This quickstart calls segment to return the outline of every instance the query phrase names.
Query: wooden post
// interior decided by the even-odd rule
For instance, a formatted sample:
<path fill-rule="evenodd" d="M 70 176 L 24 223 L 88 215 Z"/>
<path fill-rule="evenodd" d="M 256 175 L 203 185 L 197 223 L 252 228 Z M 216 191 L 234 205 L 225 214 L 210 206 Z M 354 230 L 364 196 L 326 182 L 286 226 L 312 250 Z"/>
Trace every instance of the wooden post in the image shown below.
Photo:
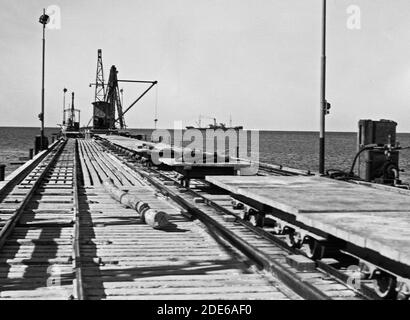
<path fill-rule="evenodd" d="M 41 148 L 42 139 L 41 136 L 36 136 L 35 139 L 34 153 L 37 155 L 42 149 Z"/>
<path fill-rule="evenodd" d="M 33 152 L 34 152 L 33 148 L 30 148 L 29 151 L 29 158 L 30 160 L 33 159 Z"/>
<path fill-rule="evenodd" d="M 150 226 L 155 229 L 161 229 L 166 227 L 169 225 L 168 216 L 165 212 L 159 211 L 154 210 L 150 208 L 149 204 L 146 203 L 137 198 L 135 195 L 131 195 L 127 192 L 125 192 L 116 187 L 112 179 L 108 178 L 103 184 L 106 190 L 110 193 L 111 197 L 119 202 L 125 206 L 134 209 L 140 216 L 142 221 Z"/>

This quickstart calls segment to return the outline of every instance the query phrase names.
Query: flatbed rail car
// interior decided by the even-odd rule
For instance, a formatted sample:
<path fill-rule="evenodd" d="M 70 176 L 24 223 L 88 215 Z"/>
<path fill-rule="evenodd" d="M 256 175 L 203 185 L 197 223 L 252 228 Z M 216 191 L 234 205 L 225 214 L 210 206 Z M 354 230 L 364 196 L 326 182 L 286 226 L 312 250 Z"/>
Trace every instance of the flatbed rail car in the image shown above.
<path fill-rule="evenodd" d="M 337 249 L 357 257 L 363 279 L 375 279 L 381 296 L 391 296 L 400 292 L 407 297 L 410 286 L 410 236 L 408 232 L 410 228 L 410 192 L 393 188 L 376 188 L 316 176 L 312 177 L 206 177 L 207 181 L 231 193 L 232 197 L 244 203 L 250 203 L 265 215 L 269 215 L 277 226 L 278 232 L 287 235 L 289 243 L 295 247 L 309 246 L 312 257 L 320 259 L 328 255 L 326 247 Z"/>

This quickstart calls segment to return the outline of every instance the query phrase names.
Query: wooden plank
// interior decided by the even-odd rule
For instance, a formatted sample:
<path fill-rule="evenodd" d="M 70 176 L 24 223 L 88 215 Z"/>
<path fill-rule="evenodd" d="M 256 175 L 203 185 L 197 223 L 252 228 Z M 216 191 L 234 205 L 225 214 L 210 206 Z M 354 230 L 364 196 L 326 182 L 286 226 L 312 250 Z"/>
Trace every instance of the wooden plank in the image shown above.
<path fill-rule="evenodd" d="M 249 167 L 249 162 L 215 162 L 197 163 L 183 162 L 177 161 L 174 159 L 161 159 L 160 161 L 164 164 L 173 167 L 195 167 L 202 168 L 200 167 L 209 168 L 233 168 L 237 169 Z"/>
<path fill-rule="evenodd" d="M 102 180 L 104 180 L 109 177 L 113 179 L 117 185 L 130 185 L 130 183 L 127 184 L 127 179 L 123 177 L 121 177 L 119 173 L 120 171 L 116 168 L 111 165 L 109 161 L 105 158 L 104 153 L 101 149 L 96 148 L 95 142 L 93 141 L 87 141 L 85 146 L 89 149 L 89 154 L 92 155 L 92 159 L 94 159 L 98 165 L 100 170 L 105 177 L 106 178 Z M 106 159 L 104 160 L 106 161 L 102 161 L 102 158 Z"/>
<path fill-rule="evenodd" d="M 84 141 L 80 140 L 80 149 L 82 153 L 82 156 L 87 167 L 91 176 L 93 186 L 101 186 L 101 182 L 99 177 L 97 173 L 88 156 L 84 147 Z"/>
<path fill-rule="evenodd" d="M 256 188 L 263 188 L 268 186 L 279 187 L 283 186 L 298 187 L 308 186 L 316 182 L 328 187 L 340 185 L 339 181 L 321 178 L 316 176 L 311 176 L 307 177 L 303 176 L 207 176 L 206 179 L 209 182 L 233 193 L 238 193 L 239 188 L 253 187 Z"/>
<path fill-rule="evenodd" d="M 132 300 L 194 300 L 290 300 L 284 294 L 280 293 L 258 293 L 251 293 L 247 292 L 245 293 L 240 293 L 218 294 L 220 293 L 206 294 L 201 293 L 193 294 L 184 294 L 162 295 L 158 294 L 154 295 L 130 295 L 124 296 L 120 295 L 110 295 L 106 297 L 106 299 L 113 300 L 123 300 L 127 299 Z M 100 300 L 100 295 L 97 295 L 96 298 Z M 90 295 L 90 299 L 93 299 L 94 295 Z"/>
<path fill-rule="evenodd" d="M 79 139 L 79 146 L 81 147 L 78 148 L 79 152 L 80 165 L 82 170 L 83 177 L 84 183 L 85 186 L 89 186 L 92 185 L 91 183 L 89 170 L 85 162 L 84 157 L 85 159 L 84 154 L 82 148 L 81 149 L 82 140 Z"/>
<path fill-rule="evenodd" d="M 100 158 L 91 148 L 89 142 L 84 141 L 84 149 L 86 150 L 89 160 L 100 177 L 103 181 L 107 178 L 109 173 L 109 169 L 105 164 L 101 162 Z"/>
<path fill-rule="evenodd" d="M 130 178 L 132 177 L 134 186 L 145 186 L 146 184 L 136 172 L 132 170 L 128 167 L 121 163 L 119 159 L 118 159 L 114 156 L 110 154 L 106 154 L 106 156 L 110 158 L 112 160 L 113 164 L 113 165 L 120 166 L 121 166 L 122 170 L 122 174 L 126 174 L 127 177 Z"/>
<path fill-rule="evenodd" d="M 370 212 L 379 211 L 406 211 L 410 201 L 409 196 L 382 190 L 378 190 L 345 182 L 338 181 L 317 177 L 254 177 L 250 178 L 248 183 L 246 177 L 221 177 L 207 177 L 208 181 L 232 192 L 249 198 L 264 204 L 291 214 L 296 214 L 310 212 L 349 212 L 366 211 Z"/>
<path fill-rule="evenodd" d="M 204 287 L 168 288 L 137 288 L 139 287 L 129 288 L 126 287 L 122 288 L 105 288 L 103 292 L 107 295 L 118 295 L 122 296 L 133 295 L 169 295 L 170 299 L 172 299 L 172 296 L 181 294 L 185 295 L 194 294 L 224 294 L 228 295 L 232 293 L 269 293 L 272 297 L 277 296 L 284 296 L 283 293 L 279 293 L 273 286 L 237 286 L 215 287 Z M 88 288 L 86 292 L 91 295 L 99 289 Z"/>

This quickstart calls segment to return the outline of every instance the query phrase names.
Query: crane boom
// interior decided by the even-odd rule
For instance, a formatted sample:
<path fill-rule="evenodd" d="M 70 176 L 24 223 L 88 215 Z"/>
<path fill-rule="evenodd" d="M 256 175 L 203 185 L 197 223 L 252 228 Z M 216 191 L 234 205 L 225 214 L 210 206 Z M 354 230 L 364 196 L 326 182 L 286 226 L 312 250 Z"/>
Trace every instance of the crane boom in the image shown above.
<path fill-rule="evenodd" d="M 120 97 L 120 91 L 118 85 L 118 80 L 117 76 L 118 72 L 115 66 L 112 66 L 110 72 L 105 98 L 104 100 L 111 105 L 111 111 L 115 113 L 115 109 L 117 111 L 118 121 L 121 129 L 125 129 L 125 125 L 124 114 L 122 109 L 122 105 Z M 115 118 L 115 114 L 114 114 L 112 118 Z"/>

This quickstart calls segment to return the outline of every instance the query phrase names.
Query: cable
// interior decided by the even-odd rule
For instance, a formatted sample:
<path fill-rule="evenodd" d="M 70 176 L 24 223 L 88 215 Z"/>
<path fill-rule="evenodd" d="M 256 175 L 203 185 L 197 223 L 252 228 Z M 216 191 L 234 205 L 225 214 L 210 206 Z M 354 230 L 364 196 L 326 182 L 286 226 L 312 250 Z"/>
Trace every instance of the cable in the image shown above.
<path fill-rule="evenodd" d="M 354 175 L 354 169 L 358 158 L 363 152 L 367 150 L 372 150 L 379 146 L 375 144 L 371 145 L 367 145 L 362 148 L 356 155 L 354 159 L 349 173 L 350 175 Z"/>
<path fill-rule="evenodd" d="M 156 86 L 156 92 L 155 107 L 155 120 L 154 118 L 155 129 L 157 129 L 158 115 L 158 86 Z"/>

